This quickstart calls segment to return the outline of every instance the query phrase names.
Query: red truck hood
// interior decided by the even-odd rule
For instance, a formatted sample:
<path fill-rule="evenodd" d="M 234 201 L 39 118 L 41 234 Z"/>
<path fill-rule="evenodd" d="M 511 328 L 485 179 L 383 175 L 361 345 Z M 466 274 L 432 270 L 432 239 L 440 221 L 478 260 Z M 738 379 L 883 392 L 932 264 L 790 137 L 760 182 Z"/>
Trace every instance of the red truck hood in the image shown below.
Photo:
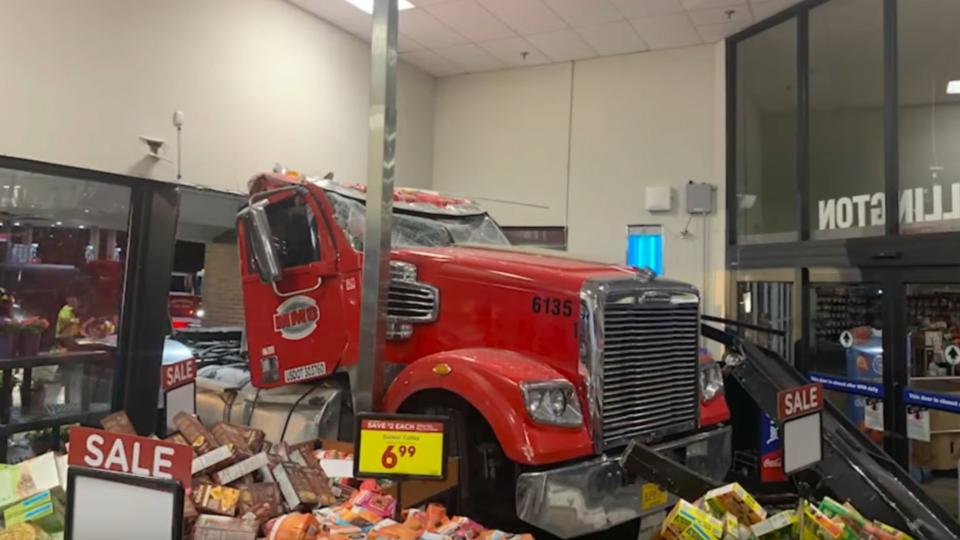
<path fill-rule="evenodd" d="M 425 264 L 435 267 L 441 274 L 454 275 L 463 278 L 475 278 L 485 283 L 498 282 L 502 285 L 526 288 L 533 287 L 541 289 L 562 291 L 571 294 L 577 294 L 585 279 L 599 277 L 634 276 L 636 271 L 624 266 L 580 260 L 544 250 L 521 249 L 504 246 L 457 246 L 441 248 L 418 248 L 395 250 L 395 257 L 399 260 L 404 260 L 420 265 Z"/>

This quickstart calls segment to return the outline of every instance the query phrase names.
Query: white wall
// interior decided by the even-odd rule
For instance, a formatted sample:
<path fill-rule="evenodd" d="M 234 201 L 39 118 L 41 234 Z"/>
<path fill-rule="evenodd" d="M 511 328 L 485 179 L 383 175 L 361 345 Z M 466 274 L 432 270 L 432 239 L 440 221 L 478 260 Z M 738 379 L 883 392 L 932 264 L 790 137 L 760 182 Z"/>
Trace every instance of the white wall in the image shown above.
<path fill-rule="evenodd" d="M 623 263 L 627 224 L 663 224 L 666 232 L 665 274 L 708 289 L 707 312 L 722 315 L 724 227 L 723 204 L 723 44 L 586 60 L 568 64 L 469 75 L 440 80 L 437 84 L 434 173 L 434 187 L 448 192 L 531 204 L 539 207 L 481 202 L 505 225 L 568 225 L 570 253 L 594 259 Z M 716 202 L 719 212 L 706 218 L 709 241 L 706 272 L 703 249 L 703 217 L 692 220 L 690 240 L 679 236 L 689 217 L 683 210 L 684 186 L 689 179 L 717 185 Z M 673 186 L 678 194 L 674 212 L 652 214 L 644 210 L 645 186 Z"/>
<path fill-rule="evenodd" d="M 183 182 L 242 191 L 249 176 L 278 162 L 307 172 L 335 171 L 340 179 L 365 179 L 369 92 L 369 45 L 282 0 L 3 0 L 0 29 L 0 154 L 167 180 L 175 180 L 175 165 L 144 158 L 145 148 L 137 136 L 148 135 L 166 139 L 174 156 L 175 131 L 170 122 L 173 110 L 185 111 L 183 138 Z M 434 78 L 403 64 L 399 71 L 399 142 L 396 177 L 401 184 L 425 186 L 431 185 Z"/>
<path fill-rule="evenodd" d="M 433 189 L 478 199 L 503 225 L 556 225 L 564 223 L 566 201 L 568 136 L 570 115 L 571 64 L 565 63 L 523 69 L 466 75 L 438 80 L 436 97 Z"/>

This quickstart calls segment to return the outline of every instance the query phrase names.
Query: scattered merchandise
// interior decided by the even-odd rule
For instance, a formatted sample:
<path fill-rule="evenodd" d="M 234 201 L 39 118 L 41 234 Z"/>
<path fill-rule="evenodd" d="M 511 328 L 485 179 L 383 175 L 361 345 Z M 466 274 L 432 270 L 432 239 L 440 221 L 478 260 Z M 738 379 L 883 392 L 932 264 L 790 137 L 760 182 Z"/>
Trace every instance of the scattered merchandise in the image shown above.
<path fill-rule="evenodd" d="M 739 483 L 732 483 L 709 491 L 693 503 L 681 499 L 668 514 L 661 527 L 659 538 L 669 540 L 911 540 L 910 536 L 885 524 L 867 519 L 848 503 L 842 503 L 825 496 L 818 504 L 811 500 L 801 499 L 795 509 L 787 509 L 770 514 Z"/>

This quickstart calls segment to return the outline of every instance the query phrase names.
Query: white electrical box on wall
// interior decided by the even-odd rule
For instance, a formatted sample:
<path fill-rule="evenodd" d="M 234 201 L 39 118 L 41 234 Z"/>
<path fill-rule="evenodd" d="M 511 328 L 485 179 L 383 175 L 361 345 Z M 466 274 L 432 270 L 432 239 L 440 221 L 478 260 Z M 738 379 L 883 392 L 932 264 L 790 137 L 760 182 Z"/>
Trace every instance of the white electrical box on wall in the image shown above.
<path fill-rule="evenodd" d="M 669 187 L 647 187 L 645 190 L 645 207 L 647 211 L 656 212 L 664 212 L 673 210 L 673 189 Z"/>

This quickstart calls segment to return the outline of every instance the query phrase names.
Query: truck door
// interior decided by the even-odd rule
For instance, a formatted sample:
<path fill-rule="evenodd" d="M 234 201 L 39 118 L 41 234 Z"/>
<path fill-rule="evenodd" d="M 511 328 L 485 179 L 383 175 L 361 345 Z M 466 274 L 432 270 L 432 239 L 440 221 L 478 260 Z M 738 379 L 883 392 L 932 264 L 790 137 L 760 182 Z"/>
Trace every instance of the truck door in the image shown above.
<path fill-rule="evenodd" d="M 335 370 L 344 352 L 347 341 L 335 247 L 317 201 L 317 195 L 301 185 L 278 190 L 272 196 L 256 200 L 240 214 L 238 229 L 243 271 L 243 298 L 251 380 L 254 387 L 272 387 L 324 377 Z M 264 266 L 272 268 L 265 278 Z"/>

